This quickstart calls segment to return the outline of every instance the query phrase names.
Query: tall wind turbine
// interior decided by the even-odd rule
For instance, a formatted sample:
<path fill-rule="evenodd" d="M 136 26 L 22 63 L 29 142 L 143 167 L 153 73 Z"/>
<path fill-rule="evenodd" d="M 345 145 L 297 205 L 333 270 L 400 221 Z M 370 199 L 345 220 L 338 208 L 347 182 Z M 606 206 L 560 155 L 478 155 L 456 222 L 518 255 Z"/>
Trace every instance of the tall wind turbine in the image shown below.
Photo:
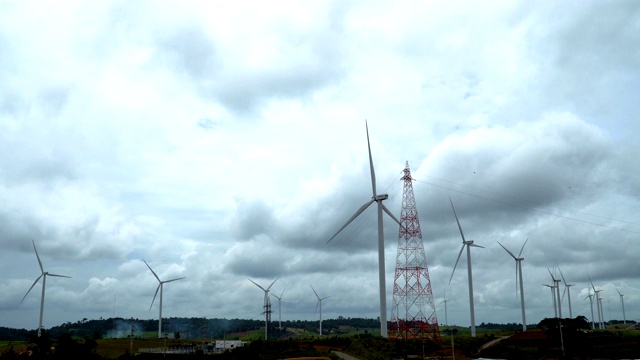
<path fill-rule="evenodd" d="M 368 130 L 368 125 L 366 125 L 367 140 L 369 159 L 373 198 L 359 208 L 351 218 L 326 242 L 328 243 L 333 239 L 356 218 L 373 203 L 377 202 L 378 236 L 378 251 L 379 273 L 380 312 L 380 317 L 381 335 L 384 339 L 388 337 L 387 326 L 386 295 L 385 272 L 384 238 L 383 223 L 383 211 L 387 213 L 395 222 L 402 226 L 400 222 L 388 209 L 382 201 L 388 199 L 388 194 L 378 194 L 376 190 L 376 181 L 374 168 L 372 160 Z"/>
<path fill-rule="evenodd" d="M 264 291 L 264 306 L 265 312 L 264 310 L 265 318 L 265 340 L 269 339 L 268 338 L 268 331 L 269 323 L 271 319 L 271 305 L 269 295 L 269 290 L 274 283 L 279 279 L 277 277 L 266 289 L 261 286 L 250 279 L 248 280 L 250 281 Z"/>
<path fill-rule="evenodd" d="M 47 276 L 59 277 L 70 278 L 69 276 L 54 274 L 44 271 L 42 263 L 40 259 L 34 242 L 32 242 L 34 248 L 41 272 L 41 275 L 36 278 L 32 285 L 26 293 L 20 302 L 22 303 L 28 294 L 36 284 L 41 278 L 43 279 L 42 284 L 41 299 L 40 303 L 39 324 L 37 332 L 38 337 L 42 336 L 41 335 L 43 318 L 43 311 L 45 295 L 45 288 L 46 280 Z"/>
<path fill-rule="evenodd" d="M 615 290 L 619 293 L 621 303 L 623 315 L 623 323 L 626 324 L 626 316 L 625 312 L 624 301 L 623 297 L 624 295 L 620 293 L 618 289 Z"/>
<path fill-rule="evenodd" d="M 587 297 L 584 298 L 586 299 L 588 297 L 590 301 L 591 316 L 592 328 L 593 329 L 595 329 L 595 324 L 593 308 L 593 299 L 594 295 L 590 293 L 591 288 L 588 288 L 588 293 Z"/>
<path fill-rule="evenodd" d="M 553 280 L 555 289 L 556 289 L 557 303 L 558 314 L 557 314 L 559 318 L 562 318 L 562 310 L 561 299 L 559 289 L 559 284 L 562 280 L 558 278 L 556 278 L 551 272 L 549 268 L 548 270 Z"/>
<path fill-rule="evenodd" d="M 158 338 L 162 338 L 162 317 L 163 295 L 163 284 L 179 280 L 186 278 L 184 277 L 176 278 L 168 280 L 162 281 L 154 271 L 144 259 L 143 260 L 156 279 L 158 280 L 159 284 L 156 289 L 149 311 L 151 309 L 159 290 L 160 291 L 159 306 L 159 313 L 158 334 Z"/>
<path fill-rule="evenodd" d="M 542 284 L 544 286 L 549 287 L 551 291 L 552 299 L 554 310 L 554 317 L 556 318 L 558 317 L 556 297 L 555 291 L 555 287 L 554 285 Z"/>
<path fill-rule="evenodd" d="M 573 318 L 572 313 L 572 307 L 570 293 L 570 287 L 576 285 L 574 284 L 568 284 L 561 271 L 559 267 L 558 267 L 562 280 L 565 286 L 565 291 L 567 294 L 568 298 L 569 310 L 569 314 L 570 314 L 569 318 Z M 563 295 L 564 297 L 564 293 L 563 291 Z"/>
<path fill-rule="evenodd" d="M 598 326 L 599 330 L 604 328 L 602 317 L 603 318 L 602 306 L 601 299 L 599 295 L 599 293 L 603 290 L 596 290 L 596 289 L 591 280 L 589 276 L 589 280 L 592 287 L 594 291 L 594 296 L 596 301 L 598 316 L 599 321 L 598 322 Z"/>
<path fill-rule="evenodd" d="M 280 296 L 274 295 L 272 295 L 278 299 L 279 320 L 279 330 L 282 330 L 281 321 L 281 302 L 284 291 L 285 290 L 283 290 Z"/>
<path fill-rule="evenodd" d="M 311 287 L 318 300 L 316 307 L 316 312 L 318 309 L 318 305 L 319 307 L 319 333 L 321 337 L 322 335 L 322 300 L 326 299 L 327 298 L 331 296 L 325 296 L 327 297 L 320 298 L 312 285 Z"/>
<path fill-rule="evenodd" d="M 515 260 L 516 264 L 516 288 L 517 290 L 518 277 L 519 275 L 520 295 L 521 303 L 522 321 L 523 331 L 527 331 L 527 328 L 525 312 L 525 304 L 523 286 L 522 264 L 520 263 L 525 259 L 521 257 L 522 252 L 528 240 L 528 238 L 524 243 L 517 257 L 499 242 L 500 246 Z"/>
<path fill-rule="evenodd" d="M 476 245 L 473 240 L 466 241 L 454 207 L 450 197 L 450 200 L 454 214 L 462 239 L 462 247 L 460 251 L 455 264 L 450 278 L 449 283 L 450 284 L 454 273 L 463 250 L 464 250 L 466 246 L 467 254 L 467 265 L 468 275 L 469 297 L 470 309 L 471 331 L 471 336 L 476 337 L 475 320 L 474 308 L 473 289 L 472 273 L 471 260 L 471 256 L 470 247 L 476 247 L 485 248 L 482 246 Z"/>

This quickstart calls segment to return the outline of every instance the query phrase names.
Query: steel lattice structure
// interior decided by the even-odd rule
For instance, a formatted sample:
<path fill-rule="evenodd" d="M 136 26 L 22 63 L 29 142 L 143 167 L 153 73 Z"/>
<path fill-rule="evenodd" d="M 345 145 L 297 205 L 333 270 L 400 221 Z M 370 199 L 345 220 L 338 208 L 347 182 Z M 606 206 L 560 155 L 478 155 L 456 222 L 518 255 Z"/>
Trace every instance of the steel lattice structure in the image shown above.
<path fill-rule="evenodd" d="M 439 328 L 427 265 L 413 189 L 410 170 L 407 162 L 402 179 L 404 183 L 398 242 L 398 250 L 394 282 L 392 316 L 390 326 L 390 338 L 407 340 L 416 339 L 426 340 L 430 339 L 437 344 L 441 344 Z"/>

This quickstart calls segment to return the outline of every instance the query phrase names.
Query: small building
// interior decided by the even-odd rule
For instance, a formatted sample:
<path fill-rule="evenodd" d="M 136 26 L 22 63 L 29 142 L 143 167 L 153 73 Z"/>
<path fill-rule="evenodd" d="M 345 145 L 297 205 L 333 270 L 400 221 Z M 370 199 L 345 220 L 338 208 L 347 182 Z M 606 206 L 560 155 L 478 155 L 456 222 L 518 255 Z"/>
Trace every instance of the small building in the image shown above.
<path fill-rule="evenodd" d="M 207 352 L 222 353 L 226 350 L 232 350 L 236 348 L 246 346 L 247 342 L 239 340 L 215 340 L 215 346 L 211 346 L 214 344 L 207 344 Z"/>

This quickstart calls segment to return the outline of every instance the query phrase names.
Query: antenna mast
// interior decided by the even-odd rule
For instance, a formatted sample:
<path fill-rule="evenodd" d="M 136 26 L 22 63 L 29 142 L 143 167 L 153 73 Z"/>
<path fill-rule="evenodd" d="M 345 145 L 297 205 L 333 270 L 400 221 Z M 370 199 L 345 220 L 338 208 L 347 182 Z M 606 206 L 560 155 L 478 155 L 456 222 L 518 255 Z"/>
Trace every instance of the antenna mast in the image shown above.
<path fill-rule="evenodd" d="M 402 179 L 404 183 L 398 242 L 398 247 L 393 294 L 393 303 L 390 327 L 390 338 L 406 340 L 421 339 L 430 339 L 437 344 L 441 344 L 441 339 L 426 259 L 412 184 L 411 172 L 407 161 Z"/>

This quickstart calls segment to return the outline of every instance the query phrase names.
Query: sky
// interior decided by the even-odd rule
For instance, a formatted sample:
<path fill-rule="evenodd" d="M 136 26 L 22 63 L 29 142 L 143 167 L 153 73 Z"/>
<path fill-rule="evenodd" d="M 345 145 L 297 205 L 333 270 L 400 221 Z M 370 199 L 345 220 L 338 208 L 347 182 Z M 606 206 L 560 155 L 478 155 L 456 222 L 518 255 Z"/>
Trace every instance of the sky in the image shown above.
<path fill-rule="evenodd" d="M 554 316 L 549 273 L 562 274 L 571 286 L 572 315 L 590 318 L 589 279 L 601 293 L 605 320 L 623 318 L 619 292 L 624 295 L 626 319 L 640 320 L 640 171 L 636 157 L 640 150 L 640 3 L 633 1 L 316 1 L 312 2 L 198 1 L 0 1 L 0 326 L 31 329 L 38 327 L 41 281 L 21 301 L 40 273 L 33 243 L 46 271 L 71 278 L 47 277 L 43 326 L 110 317 L 158 319 L 158 297 L 151 305 L 158 283 L 144 261 L 164 280 L 186 277 L 163 286 L 163 317 L 263 319 L 263 292 L 253 281 L 281 296 L 282 320 L 318 320 L 312 286 L 322 298 L 322 318 L 379 316 L 377 221 L 375 206 L 370 207 L 328 244 L 328 240 L 371 195 L 366 125 L 368 129 L 378 191 L 390 195 L 384 205 L 400 217 L 405 164 L 410 167 L 438 322 L 468 326 L 470 322 L 465 252 L 451 276 L 462 242 L 449 200 L 453 203 L 466 238 L 485 248 L 471 248 L 476 324 L 521 322 L 514 261 L 498 242 L 517 254 L 522 248 L 527 323 Z M 384 216 L 387 315 L 390 319 L 398 244 L 398 224 Z M 569 314 L 568 295 L 563 300 L 563 317 Z"/>

